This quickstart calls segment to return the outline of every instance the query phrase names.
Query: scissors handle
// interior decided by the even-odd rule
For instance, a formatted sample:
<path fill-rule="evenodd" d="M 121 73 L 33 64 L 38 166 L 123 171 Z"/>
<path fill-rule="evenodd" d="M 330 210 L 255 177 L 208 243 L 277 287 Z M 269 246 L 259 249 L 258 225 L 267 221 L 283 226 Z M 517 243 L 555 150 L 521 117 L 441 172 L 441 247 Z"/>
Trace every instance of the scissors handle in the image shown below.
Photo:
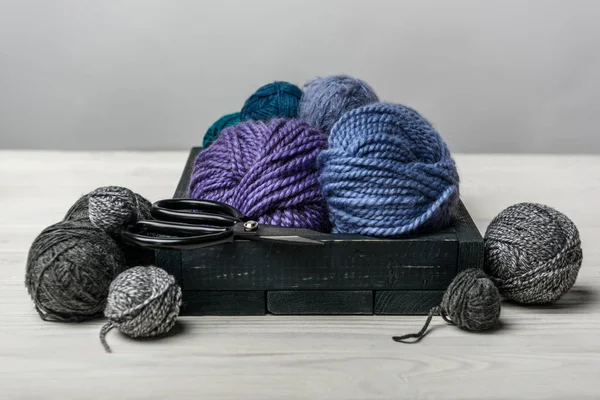
<path fill-rule="evenodd" d="M 159 220 L 191 224 L 195 224 L 219 226 L 233 226 L 235 223 L 247 221 L 246 217 L 234 208 L 226 204 L 214 201 L 186 199 L 168 199 L 155 202 L 152 207 L 151 213 L 153 217 Z"/>
<path fill-rule="evenodd" d="M 121 231 L 121 238 L 124 242 L 132 245 L 155 249 L 183 249 L 207 247 L 219 244 L 233 242 L 234 238 L 234 233 L 231 228 L 223 227 L 212 227 L 170 222 L 166 223 L 161 221 L 148 220 L 144 220 L 125 227 Z M 164 237 L 156 236 L 156 234 L 165 234 L 170 235 L 179 234 L 184 236 L 175 237 L 173 236 Z"/>

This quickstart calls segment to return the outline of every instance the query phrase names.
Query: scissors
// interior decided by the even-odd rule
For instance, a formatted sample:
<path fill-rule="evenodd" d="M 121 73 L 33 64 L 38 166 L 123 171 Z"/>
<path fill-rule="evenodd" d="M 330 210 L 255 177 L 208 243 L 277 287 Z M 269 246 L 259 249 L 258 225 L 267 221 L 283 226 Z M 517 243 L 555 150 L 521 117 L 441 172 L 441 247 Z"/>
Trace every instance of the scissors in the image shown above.
<path fill-rule="evenodd" d="M 168 199 L 158 201 L 153 204 L 151 210 L 152 220 L 142 220 L 124 227 L 121 231 L 121 237 L 124 242 L 138 246 L 155 249 L 186 249 L 207 247 L 224 243 L 233 243 L 236 239 L 286 243 L 298 245 L 324 245 L 321 241 L 311 239 L 306 236 L 320 236 L 322 233 L 306 229 L 280 227 L 260 224 L 256 221 L 245 216 L 234 208 L 226 204 L 215 201 L 186 199 Z"/>

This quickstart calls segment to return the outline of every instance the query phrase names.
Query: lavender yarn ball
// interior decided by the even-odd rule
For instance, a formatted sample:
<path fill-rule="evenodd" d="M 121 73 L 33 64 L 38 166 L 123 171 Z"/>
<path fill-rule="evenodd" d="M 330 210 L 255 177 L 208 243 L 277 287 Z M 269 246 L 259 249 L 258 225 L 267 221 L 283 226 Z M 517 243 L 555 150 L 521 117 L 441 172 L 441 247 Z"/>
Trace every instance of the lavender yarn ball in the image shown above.
<path fill-rule="evenodd" d="M 329 147 L 319 155 L 318 161 L 322 169 L 320 180 L 327 203 L 334 233 L 355 233 L 374 236 L 389 237 L 442 229 L 449 224 L 459 197 L 459 178 L 454 161 L 446 144 L 438 132 L 416 111 L 406 106 L 387 103 L 375 103 L 346 112 L 334 125 L 329 136 Z"/>
<path fill-rule="evenodd" d="M 268 122 L 258 121 L 244 122 L 224 130 L 218 140 L 198 155 L 194 163 L 189 189 L 190 198 L 213 200 L 229 204 L 251 218 L 263 224 L 311 229 L 325 232 L 329 230 L 329 225 L 325 203 L 318 180 L 317 156 L 326 145 L 326 138 L 321 132 L 304 121 L 293 119 L 272 119 Z"/>
<path fill-rule="evenodd" d="M 127 270 L 118 275 L 110 285 L 106 308 L 103 312 L 109 321 L 100 331 L 100 340 L 107 352 L 111 351 L 106 341 L 105 336 L 111 329 L 116 327 L 120 332 L 131 337 L 154 337 L 168 332 L 174 326 L 179 313 L 182 300 L 181 288 L 175 283 L 175 278 L 162 269 L 154 266 L 139 266 Z"/>
<path fill-rule="evenodd" d="M 258 120 L 267 121 L 272 118 L 293 118 L 297 117 L 300 99 L 302 95 L 302 91 L 297 86 L 287 82 L 276 81 L 260 87 L 256 92 L 247 99 L 241 111 L 240 115 L 241 121 Z"/>
<path fill-rule="evenodd" d="M 552 208 L 541 204 L 529 203 L 520 203 L 509 207 L 497 215 L 487 228 L 484 239 L 485 245 L 485 270 L 492 279 L 503 296 L 516 302 L 528 304 L 540 304 L 553 302 L 569 291 L 576 281 L 583 257 L 580 237 L 577 227 L 567 216 Z"/>
<path fill-rule="evenodd" d="M 42 319 L 67 322 L 76 322 L 98 317 L 104 309 L 110 283 L 125 266 L 124 256 L 114 240 L 101 230 L 81 221 L 64 221 L 50 226 L 41 232 L 34 241 L 29 251 L 27 262 L 25 284 Z"/>
<path fill-rule="evenodd" d="M 344 75 L 335 75 L 322 78 L 317 78 L 304 84 L 304 92 L 300 101 L 298 118 L 304 120 L 317 127 L 324 133 L 329 133 L 335 122 L 339 120 L 342 115 L 349 111 L 362 106 L 377 102 L 378 98 L 373 89 L 365 82 L 359 79 Z"/>

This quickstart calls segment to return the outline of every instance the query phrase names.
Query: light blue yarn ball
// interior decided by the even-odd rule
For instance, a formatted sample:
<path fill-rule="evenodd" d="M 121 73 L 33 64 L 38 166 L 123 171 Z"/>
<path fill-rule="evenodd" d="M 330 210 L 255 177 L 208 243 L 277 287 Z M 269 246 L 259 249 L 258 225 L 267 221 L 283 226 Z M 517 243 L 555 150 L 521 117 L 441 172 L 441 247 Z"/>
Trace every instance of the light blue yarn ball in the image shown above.
<path fill-rule="evenodd" d="M 329 137 L 329 147 L 319 155 L 318 162 L 321 169 L 320 182 L 327 202 L 334 233 L 353 233 L 384 237 L 390 237 L 419 232 L 438 230 L 448 225 L 459 197 L 459 178 L 454 161 L 446 144 L 437 131 L 416 111 L 406 106 L 387 103 L 376 103 L 355 109 L 343 115 L 333 127 Z"/>
<path fill-rule="evenodd" d="M 299 112 L 298 117 L 317 127 L 323 132 L 328 134 L 333 126 L 339 119 L 342 115 L 349 111 L 362 106 L 377 102 L 378 98 L 373 89 L 365 82 L 359 79 L 346 75 L 334 75 L 321 78 L 317 78 L 304 84 L 304 92 L 300 101 Z"/>

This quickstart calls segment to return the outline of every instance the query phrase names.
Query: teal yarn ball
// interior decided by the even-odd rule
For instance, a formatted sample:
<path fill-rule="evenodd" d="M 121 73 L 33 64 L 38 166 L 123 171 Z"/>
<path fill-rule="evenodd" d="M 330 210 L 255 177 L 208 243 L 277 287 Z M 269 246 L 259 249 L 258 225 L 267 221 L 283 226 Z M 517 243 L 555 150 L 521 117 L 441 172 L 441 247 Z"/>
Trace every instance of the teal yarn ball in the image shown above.
<path fill-rule="evenodd" d="M 239 111 L 234 113 L 228 114 L 223 116 L 216 121 L 210 126 L 205 134 L 203 141 L 202 147 L 205 149 L 211 145 L 219 136 L 222 130 L 228 127 L 233 126 L 241 122 L 240 115 Z"/>
<path fill-rule="evenodd" d="M 277 81 L 260 87 L 256 92 L 247 99 L 241 111 L 241 121 L 256 120 L 266 121 L 273 118 L 295 118 L 298 114 L 300 100 L 302 96 L 302 91 L 299 87 L 287 82 Z"/>

